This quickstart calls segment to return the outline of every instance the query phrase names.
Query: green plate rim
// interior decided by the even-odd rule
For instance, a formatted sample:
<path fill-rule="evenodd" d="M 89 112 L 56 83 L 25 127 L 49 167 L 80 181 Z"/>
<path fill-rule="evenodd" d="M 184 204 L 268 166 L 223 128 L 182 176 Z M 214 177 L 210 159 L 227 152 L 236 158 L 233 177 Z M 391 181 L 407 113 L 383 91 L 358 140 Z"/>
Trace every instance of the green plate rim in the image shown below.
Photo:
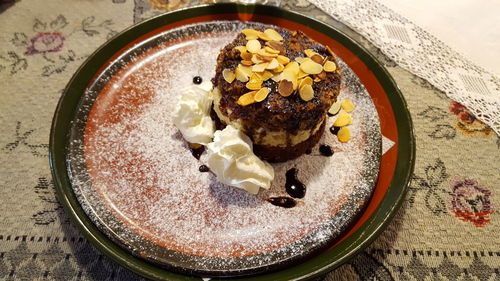
<path fill-rule="evenodd" d="M 253 13 L 282 18 L 315 28 L 316 30 L 329 36 L 333 34 L 335 39 L 360 58 L 373 73 L 384 89 L 394 112 L 398 134 L 398 154 L 394 177 L 382 201 L 373 213 L 362 226 L 332 250 L 321 253 L 298 265 L 282 270 L 261 275 L 234 278 L 234 280 L 273 280 L 308 279 L 322 275 L 344 263 L 368 246 L 385 228 L 401 205 L 409 186 L 415 163 L 415 146 L 414 131 L 410 114 L 406 102 L 395 82 L 383 65 L 360 45 L 351 39 L 341 31 L 309 17 L 273 6 L 257 5 L 246 5 L 231 3 L 218 3 L 187 8 L 163 14 L 131 26 L 108 41 L 95 51 L 77 70 L 67 85 L 59 101 L 54 114 L 50 135 L 49 150 L 49 161 L 57 195 L 66 213 L 87 239 L 104 254 L 121 265 L 145 277 L 160 280 L 200 280 L 200 277 L 187 276 L 170 272 L 131 255 L 100 232 L 87 216 L 79 204 L 73 192 L 67 172 L 66 153 L 66 146 L 72 118 L 82 95 L 85 89 L 96 73 L 107 60 L 131 41 L 144 34 L 144 30 L 151 31 L 164 25 L 188 18 L 206 15 L 230 13 Z"/>

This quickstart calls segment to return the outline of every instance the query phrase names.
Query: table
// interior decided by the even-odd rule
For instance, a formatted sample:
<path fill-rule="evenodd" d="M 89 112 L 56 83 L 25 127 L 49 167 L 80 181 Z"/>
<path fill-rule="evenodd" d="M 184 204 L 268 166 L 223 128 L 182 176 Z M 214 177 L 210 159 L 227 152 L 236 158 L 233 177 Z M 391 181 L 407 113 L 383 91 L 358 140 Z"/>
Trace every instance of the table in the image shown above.
<path fill-rule="evenodd" d="M 134 23 L 141 21 L 162 12 L 161 0 L 51 1 L 33 1 L 24 0 L 0 4 L 0 125 L 0 181 L 3 193 L 0 197 L 0 280 L 140 280 L 141 278 L 111 261 L 95 250 L 68 220 L 56 198 L 47 158 L 48 138 L 53 111 L 64 87 L 83 60 L 110 37 Z M 500 280 L 500 219 L 498 212 L 500 205 L 500 139 L 492 129 L 474 117 L 466 108 L 450 99 L 428 82 L 403 69 L 368 41 L 351 29 L 348 34 L 359 42 L 380 60 L 395 79 L 407 101 L 415 127 L 417 150 L 416 167 L 409 193 L 402 207 L 391 224 L 372 245 L 348 263 L 325 276 L 323 280 Z M 305 0 L 295 1 L 281 1 L 283 7 L 314 17 L 329 24 L 338 25 L 332 18 Z M 200 1 L 181 1 L 180 6 L 195 5 Z"/>

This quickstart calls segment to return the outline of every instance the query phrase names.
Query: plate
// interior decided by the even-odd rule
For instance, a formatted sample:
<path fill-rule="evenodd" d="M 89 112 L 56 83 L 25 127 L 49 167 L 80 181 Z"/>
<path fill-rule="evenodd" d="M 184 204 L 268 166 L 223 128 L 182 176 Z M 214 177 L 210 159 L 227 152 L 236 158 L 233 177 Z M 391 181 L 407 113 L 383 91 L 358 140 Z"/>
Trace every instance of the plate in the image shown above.
<path fill-rule="evenodd" d="M 413 164 L 413 142 L 410 119 L 404 108 L 404 102 L 386 71 L 367 53 L 338 31 L 307 18 L 273 7 L 218 4 L 175 12 L 149 20 L 122 33 L 104 45 L 81 67 L 70 82 L 56 110 L 51 137 L 51 164 L 58 192 L 65 207 L 90 240 L 105 253 L 131 269 L 148 277 L 171 280 L 187 274 L 202 276 L 247 276 L 275 271 L 269 277 L 311 276 L 338 265 L 369 242 L 394 211 L 404 193 Z M 190 84 L 195 74 L 209 80 L 213 73 L 217 51 L 245 26 L 264 23 L 303 31 L 317 41 L 331 47 L 345 64 L 343 96 L 353 99 L 359 106 L 353 115 L 358 122 L 352 125 L 353 139 L 347 147 L 339 145 L 333 135 L 326 132 L 321 142 L 331 144 L 336 151 L 332 159 L 313 154 L 275 166 L 277 177 L 271 190 L 255 197 L 220 184 L 209 173 L 201 174 L 196 169 L 205 159 L 199 162 L 191 156 L 169 119 L 171 108 L 183 87 Z M 283 189 L 284 173 L 291 167 L 298 168 L 308 186 L 307 196 L 292 211 L 273 206 L 264 199 L 280 195 Z M 380 159 L 381 133 L 391 146 Z M 316 260 L 316 266 L 295 270 Z M 350 239 L 358 239 L 350 244 L 344 244 Z M 385 217 L 376 217 L 379 212 L 385 213 Z M 373 226 L 370 232 L 359 231 Z M 404 170 L 395 177 L 397 168 Z M 405 157 L 410 161 L 404 163 L 399 161 Z"/>

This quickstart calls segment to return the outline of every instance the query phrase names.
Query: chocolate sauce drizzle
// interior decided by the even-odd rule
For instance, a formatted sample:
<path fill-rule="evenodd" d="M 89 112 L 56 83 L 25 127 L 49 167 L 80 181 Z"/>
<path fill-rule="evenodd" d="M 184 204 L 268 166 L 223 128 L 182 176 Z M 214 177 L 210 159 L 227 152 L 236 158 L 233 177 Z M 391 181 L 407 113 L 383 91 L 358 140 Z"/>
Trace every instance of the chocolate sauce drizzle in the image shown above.
<path fill-rule="evenodd" d="M 282 196 L 284 197 L 272 197 L 268 199 L 267 200 L 267 201 L 276 206 L 282 207 L 285 208 L 291 208 L 296 206 L 296 200 L 295 200 L 292 198 Z"/>
<path fill-rule="evenodd" d="M 337 134 L 340 129 L 340 127 L 332 126 L 331 125 L 330 129 L 329 129 L 332 134 L 337 135 Z"/>
<path fill-rule="evenodd" d="M 205 165 L 201 165 L 200 167 L 199 165 L 199 172 L 208 172 L 210 171 L 209 167 Z"/>
<path fill-rule="evenodd" d="M 199 76 L 195 76 L 194 78 L 193 76 L 193 83 L 198 85 L 202 83 L 203 79 Z"/>
<path fill-rule="evenodd" d="M 326 144 L 324 144 L 319 147 L 319 149 L 320 153 L 324 156 L 329 157 L 333 155 L 334 153 L 333 149 L 328 145 Z"/>
<path fill-rule="evenodd" d="M 285 185 L 286 191 L 291 197 L 296 198 L 303 198 L 305 195 L 306 191 L 306 187 L 302 182 L 297 179 L 297 175 L 298 171 L 296 168 L 290 168 L 286 173 L 286 181 Z"/>
<path fill-rule="evenodd" d="M 204 153 L 205 148 L 206 147 L 202 146 L 198 148 L 191 148 L 191 147 L 189 148 L 191 152 L 191 153 L 195 158 L 199 160 L 201 155 L 202 155 L 203 151 Z"/>

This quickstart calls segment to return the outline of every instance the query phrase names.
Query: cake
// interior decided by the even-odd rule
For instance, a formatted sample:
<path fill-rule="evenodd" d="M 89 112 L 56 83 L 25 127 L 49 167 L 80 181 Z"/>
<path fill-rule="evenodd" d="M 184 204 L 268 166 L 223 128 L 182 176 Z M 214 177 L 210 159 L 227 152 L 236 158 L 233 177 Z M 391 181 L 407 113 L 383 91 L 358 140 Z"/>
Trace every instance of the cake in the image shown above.
<path fill-rule="evenodd" d="M 270 162 L 281 162 L 296 158 L 312 148 L 319 140 L 325 129 L 327 111 L 336 100 L 339 93 L 341 76 L 337 61 L 331 49 L 315 41 L 300 31 L 292 31 L 282 28 L 266 29 L 265 30 L 245 29 L 230 43 L 223 48 L 217 58 L 216 73 L 212 80 L 213 86 L 212 95 L 214 101 L 212 115 L 219 129 L 227 125 L 231 125 L 248 135 L 252 141 L 254 153 L 261 158 Z"/>

